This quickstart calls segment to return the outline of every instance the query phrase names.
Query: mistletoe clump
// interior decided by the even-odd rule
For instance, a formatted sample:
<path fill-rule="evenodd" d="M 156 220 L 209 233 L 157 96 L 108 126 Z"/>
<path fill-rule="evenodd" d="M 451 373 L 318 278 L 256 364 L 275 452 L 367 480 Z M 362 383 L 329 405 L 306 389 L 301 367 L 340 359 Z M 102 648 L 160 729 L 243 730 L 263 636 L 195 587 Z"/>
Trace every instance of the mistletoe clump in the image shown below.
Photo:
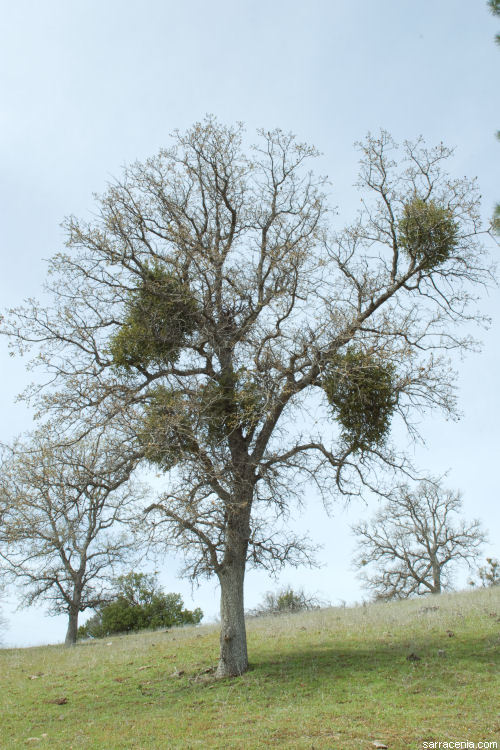
<path fill-rule="evenodd" d="M 128 370 L 134 367 L 146 368 L 152 365 L 160 366 L 177 361 L 186 338 L 194 332 L 198 319 L 198 310 L 196 301 L 190 289 L 172 274 L 159 267 L 147 268 L 138 288 L 133 292 L 127 306 L 127 312 L 123 324 L 110 341 L 109 350 L 115 365 Z"/>
<path fill-rule="evenodd" d="M 350 348 L 344 353 L 335 355 L 328 363 L 321 383 L 330 404 L 334 410 L 336 420 L 340 423 L 343 437 L 355 450 L 379 444 L 383 442 L 390 428 L 390 421 L 397 403 L 394 382 L 394 367 L 390 364 L 359 351 Z"/>
<path fill-rule="evenodd" d="M 205 384 L 200 391 L 202 406 L 201 410 L 203 414 L 208 434 L 213 439 L 218 440 L 222 439 L 235 429 L 241 428 L 246 430 L 251 429 L 257 424 L 262 413 L 263 398 L 261 393 L 255 384 L 236 373 L 231 372 L 220 376 L 217 381 L 211 381 Z"/>
<path fill-rule="evenodd" d="M 196 447 L 192 434 L 191 426 L 185 402 L 181 395 L 177 392 L 164 386 L 159 386 L 150 392 L 148 403 L 145 407 L 141 426 L 138 432 L 138 438 L 146 459 L 151 463 L 157 465 L 165 471 L 169 471 L 183 459 L 187 453 L 194 451 Z"/>
<path fill-rule="evenodd" d="M 458 226 L 451 210 L 432 201 L 426 201 L 416 196 L 412 201 L 405 205 L 403 218 L 399 222 L 399 244 L 411 259 L 420 265 L 422 269 L 429 270 L 439 265 L 450 257 L 458 242 Z"/>

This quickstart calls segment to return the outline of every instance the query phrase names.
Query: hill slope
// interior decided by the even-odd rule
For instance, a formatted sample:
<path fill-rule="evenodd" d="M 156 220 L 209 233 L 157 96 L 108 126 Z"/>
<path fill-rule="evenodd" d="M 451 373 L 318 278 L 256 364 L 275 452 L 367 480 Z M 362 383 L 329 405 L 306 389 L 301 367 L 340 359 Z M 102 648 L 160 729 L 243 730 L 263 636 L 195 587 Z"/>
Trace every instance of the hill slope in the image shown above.
<path fill-rule="evenodd" d="M 81 644 L 73 649 L 55 646 L 0 651 L 0 749 L 8 750 L 31 746 L 56 750 L 159 750 L 199 748 L 288 748 L 357 750 L 374 747 L 373 741 L 381 741 L 392 750 L 422 749 L 425 742 L 498 742 L 500 731 L 497 697 L 500 693 L 498 647 L 500 643 L 500 587 L 358 608 L 332 608 L 305 614 L 248 620 L 248 635 L 251 670 L 239 679 L 216 681 L 211 670 L 217 660 L 218 634 L 216 625 L 127 636 Z"/>

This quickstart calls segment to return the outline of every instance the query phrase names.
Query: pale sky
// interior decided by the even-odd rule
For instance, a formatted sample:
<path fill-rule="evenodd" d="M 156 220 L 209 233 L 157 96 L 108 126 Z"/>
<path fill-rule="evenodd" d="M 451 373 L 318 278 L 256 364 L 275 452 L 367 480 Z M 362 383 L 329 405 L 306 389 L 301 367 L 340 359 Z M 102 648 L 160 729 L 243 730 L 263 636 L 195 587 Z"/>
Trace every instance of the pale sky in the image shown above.
<path fill-rule="evenodd" d="M 441 140 L 457 148 L 452 167 L 455 176 L 478 176 L 486 217 L 500 198 L 500 144 L 493 135 L 500 127 L 500 49 L 493 41 L 500 19 L 489 15 L 485 0 L 359 0 L 355 3 L 344 0 L 211 0 L 140 0 L 18 0 L 14 3 L 0 0 L 0 113 L 1 308 L 18 305 L 27 296 L 38 296 L 45 276 L 45 259 L 62 248 L 64 238 L 59 224 L 68 213 L 83 216 L 93 209 L 92 193 L 100 193 L 125 163 L 146 158 L 170 142 L 168 134 L 212 113 L 225 123 L 244 122 L 250 135 L 258 127 L 280 127 L 317 146 L 323 153 L 318 169 L 332 179 L 332 202 L 339 207 L 338 228 L 351 218 L 359 200 L 352 186 L 356 178 L 357 155 L 351 144 L 383 126 L 399 140 L 423 136 L 430 145 Z M 480 305 L 494 319 L 489 331 L 481 334 L 484 349 L 458 363 L 460 405 L 464 415 L 459 423 L 447 423 L 438 416 L 421 424 L 426 443 L 414 455 L 421 469 L 437 475 L 449 470 L 447 486 L 464 491 L 464 516 L 481 518 L 492 539 L 484 554 L 499 556 L 500 520 L 498 483 L 500 404 L 498 373 L 500 369 L 500 291 L 492 289 Z M 364 596 L 350 564 L 354 541 L 348 526 L 377 507 L 352 504 L 347 512 L 339 505 L 329 519 L 313 497 L 295 521 L 324 547 L 319 556 L 324 566 L 319 570 L 285 571 L 280 580 L 336 603 L 358 601 Z M 0 442 L 31 427 L 31 415 L 14 397 L 31 380 L 22 360 L 8 358 L 6 342 L 0 339 L 2 376 Z M 12 612 L 13 598 L 2 606 L 9 628 L 0 635 L 7 646 L 62 641 L 65 633 L 65 617 L 47 618 L 41 609 Z M 181 592 L 188 605 L 201 606 L 209 618 L 218 613 L 216 585 L 204 584 L 191 595 L 190 585 L 175 576 L 182 562 L 170 557 L 160 579 L 167 590 Z M 247 576 L 246 606 L 256 606 L 263 592 L 279 586 L 262 573 Z"/>

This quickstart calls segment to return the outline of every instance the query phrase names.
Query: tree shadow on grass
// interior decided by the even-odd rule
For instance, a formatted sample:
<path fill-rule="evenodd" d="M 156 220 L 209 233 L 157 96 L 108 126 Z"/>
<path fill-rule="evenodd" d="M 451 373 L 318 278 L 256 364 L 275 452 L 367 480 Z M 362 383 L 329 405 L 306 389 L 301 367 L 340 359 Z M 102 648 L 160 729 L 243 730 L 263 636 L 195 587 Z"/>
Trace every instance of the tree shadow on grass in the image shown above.
<path fill-rule="evenodd" d="M 465 661 L 477 664 L 488 663 L 493 659 L 495 638 L 480 637 L 461 642 L 459 638 L 451 637 L 445 633 L 429 637 L 415 637 L 386 643 L 368 644 L 362 647 L 317 646 L 308 648 L 302 648 L 298 651 L 289 650 L 276 656 L 262 657 L 257 656 L 252 662 L 253 668 L 265 669 L 278 667 L 285 671 L 293 671 L 305 667 L 320 669 L 337 669 L 348 668 L 353 671 L 364 671 L 385 667 L 389 669 L 411 662 L 413 666 L 452 663 L 457 664 Z"/>
<path fill-rule="evenodd" d="M 270 679 L 284 687 L 295 681 L 309 681 L 312 685 L 317 681 L 323 684 L 330 680 L 352 680 L 374 673 L 380 678 L 385 677 L 390 678 L 397 674 L 423 674 L 428 679 L 456 671 L 470 674 L 487 672 L 500 661 L 495 637 L 479 637 L 463 641 L 446 632 L 427 637 L 419 637 L 395 640 L 387 643 L 371 643 L 361 647 L 351 646 L 326 645 L 279 651 L 273 654 L 255 654 L 251 660 L 249 671 L 243 676 L 246 682 Z M 234 682 L 240 678 L 229 678 L 217 680 L 211 675 L 210 684 Z"/>
<path fill-rule="evenodd" d="M 198 669 L 160 675 L 148 685 L 148 695 L 159 693 L 195 698 L 208 697 L 207 688 L 215 700 L 226 695 L 229 686 L 233 695 L 247 696 L 256 701 L 271 696 L 275 700 L 287 700 L 293 692 L 334 690 L 339 697 L 356 689 L 368 691 L 386 687 L 392 692 L 400 690 L 401 684 L 411 682 L 417 692 L 425 692 L 430 684 L 436 689 L 447 693 L 455 682 L 487 683 L 498 661 L 497 639 L 494 635 L 460 639 L 444 631 L 429 636 L 399 637 L 387 642 L 368 642 L 363 646 L 338 644 L 311 646 L 280 645 L 274 652 L 268 649 L 250 653 L 250 669 L 240 677 L 218 679 L 213 666 L 200 664 Z"/>

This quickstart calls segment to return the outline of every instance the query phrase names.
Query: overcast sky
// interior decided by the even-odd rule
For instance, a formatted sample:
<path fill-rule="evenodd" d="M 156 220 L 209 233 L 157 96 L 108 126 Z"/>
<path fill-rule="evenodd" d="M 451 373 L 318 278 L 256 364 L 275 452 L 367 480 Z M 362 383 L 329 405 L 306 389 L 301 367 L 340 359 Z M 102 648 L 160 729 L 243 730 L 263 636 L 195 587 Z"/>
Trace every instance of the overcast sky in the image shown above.
<path fill-rule="evenodd" d="M 61 221 L 68 213 L 84 216 L 92 211 L 92 193 L 100 193 L 125 163 L 146 158 L 168 143 L 170 133 L 212 113 L 225 123 L 244 122 L 250 135 L 257 127 L 289 129 L 322 151 L 320 171 L 330 176 L 339 227 L 351 218 L 359 200 L 353 188 L 358 161 L 352 143 L 383 126 L 399 140 L 423 135 L 429 144 L 441 141 L 456 147 L 453 173 L 478 177 L 486 217 L 500 198 L 499 164 L 500 145 L 493 135 L 500 126 L 500 48 L 492 41 L 500 22 L 488 13 L 485 0 L 359 0 L 355 3 L 344 0 L 187 0 L 183 3 L 166 0 L 18 0 L 0 1 L 0 114 L 1 308 L 17 305 L 27 296 L 38 296 L 45 274 L 45 260 L 63 246 Z M 464 416 L 458 423 L 446 423 L 440 416 L 421 424 L 427 445 L 416 447 L 415 459 L 422 469 L 438 475 L 449 470 L 447 485 L 463 491 L 465 516 L 481 518 L 490 533 L 491 544 L 484 553 L 499 555 L 500 521 L 498 481 L 500 405 L 498 374 L 500 367 L 500 296 L 494 289 L 483 300 L 482 307 L 493 319 L 490 331 L 482 333 L 483 351 L 457 363 L 460 403 Z M 329 518 L 312 496 L 295 523 L 325 547 L 319 555 L 324 567 L 317 571 L 285 571 L 279 580 L 318 594 L 333 603 L 361 600 L 363 593 L 349 564 L 354 543 L 348 525 L 374 509 L 354 504 L 346 511 L 340 505 Z M 31 415 L 14 397 L 30 380 L 22 360 L 9 358 L 5 340 L 0 340 L 2 374 L 0 440 L 6 441 L 31 426 Z M 10 625 L 2 640 L 7 645 L 27 645 L 64 639 L 65 617 L 47 618 L 41 609 L 13 613 L 11 600 L 2 607 Z M 191 595 L 189 584 L 175 577 L 182 561 L 168 558 L 161 580 L 167 590 L 182 592 L 187 603 L 202 607 L 209 617 L 217 613 L 216 585 L 205 584 Z M 279 585 L 263 574 L 251 573 L 247 578 L 246 606 L 256 605 L 263 592 Z"/>

